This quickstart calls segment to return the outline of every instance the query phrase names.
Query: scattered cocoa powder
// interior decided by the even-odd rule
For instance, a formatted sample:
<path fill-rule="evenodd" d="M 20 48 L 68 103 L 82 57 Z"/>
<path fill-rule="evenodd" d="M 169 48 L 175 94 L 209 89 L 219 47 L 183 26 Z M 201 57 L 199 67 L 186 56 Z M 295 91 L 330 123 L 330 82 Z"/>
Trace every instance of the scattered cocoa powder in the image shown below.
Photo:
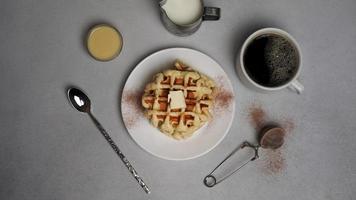
<path fill-rule="evenodd" d="M 226 78 L 222 76 L 218 76 L 213 79 L 216 81 L 217 93 L 216 93 L 214 109 L 214 113 L 219 114 L 221 114 L 227 111 L 229 111 L 231 105 L 233 101 L 234 97 L 233 93 L 225 88 L 224 86 L 226 86 Z"/>
<path fill-rule="evenodd" d="M 216 100 L 216 104 L 215 106 L 220 109 L 225 110 L 229 107 L 233 99 L 233 94 L 231 92 L 224 89 L 218 91 L 218 93 L 215 100 Z"/>
<path fill-rule="evenodd" d="M 295 127 L 294 122 L 293 123 L 292 119 L 285 119 L 282 124 L 282 126 L 285 130 L 288 137 L 291 133 L 293 133 L 293 131 Z"/>
<path fill-rule="evenodd" d="M 122 109 L 123 115 L 123 119 L 127 128 L 129 129 L 134 127 L 137 123 L 139 120 L 143 118 L 143 109 L 141 105 L 141 99 L 142 93 L 138 91 L 134 91 L 128 90 L 123 92 L 122 105 L 123 103 Z"/>
<path fill-rule="evenodd" d="M 227 112 L 231 111 L 234 99 L 234 95 L 233 94 L 230 90 L 226 89 L 226 78 L 223 76 L 217 76 L 213 78 L 216 84 L 217 92 L 216 90 L 215 102 L 212 110 L 213 116 L 212 120 L 208 123 L 208 127 L 214 126 L 215 122 L 215 118 L 216 119 L 222 116 L 225 116 Z"/>
<path fill-rule="evenodd" d="M 286 162 L 283 150 L 283 146 L 282 149 L 274 149 L 276 150 L 268 149 L 264 149 L 263 157 L 262 162 L 262 172 L 268 175 L 276 174 L 281 172 L 285 169 L 286 165 Z"/>
<path fill-rule="evenodd" d="M 260 105 L 253 104 L 249 109 L 249 114 L 250 122 L 255 128 L 258 131 L 265 126 L 266 122 L 266 114 L 265 112 Z"/>
<path fill-rule="evenodd" d="M 284 153 L 286 150 L 286 140 L 293 130 L 294 128 L 294 124 L 292 119 L 285 119 L 278 123 L 281 127 L 285 129 L 285 142 L 281 148 L 273 150 L 271 149 L 262 149 L 261 154 L 262 159 L 259 161 L 261 164 L 261 168 L 263 173 L 272 175 L 274 174 L 281 173 L 286 167 L 286 161 Z M 264 128 L 271 124 L 268 120 L 268 117 L 261 105 L 253 104 L 248 108 L 249 116 L 249 120 L 252 126 L 255 128 L 256 132 L 260 132 Z"/>

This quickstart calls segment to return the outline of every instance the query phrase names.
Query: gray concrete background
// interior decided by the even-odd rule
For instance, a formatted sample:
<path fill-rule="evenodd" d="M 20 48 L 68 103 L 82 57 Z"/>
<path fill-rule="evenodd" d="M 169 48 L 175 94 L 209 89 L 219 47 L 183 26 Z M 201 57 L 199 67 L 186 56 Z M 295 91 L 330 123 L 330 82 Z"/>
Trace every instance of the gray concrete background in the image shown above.
<path fill-rule="evenodd" d="M 180 38 L 169 34 L 161 24 L 156 1 L 141 0 L 76 0 L 70 1 L 2 0 L 0 4 L 0 200 L 83 199 L 155 199 L 159 200 L 174 199 L 316 199 L 355 199 L 356 191 L 356 29 L 356 0 L 238 0 L 206 0 L 206 5 L 222 7 L 222 19 L 218 22 L 206 22 L 197 33 L 190 37 Z M 178 46 L 194 48 L 209 54 L 220 63 L 228 74 L 234 86 L 237 107 L 234 123 L 230 132 L 220 145 L 204 156 L 193 160 L 177 162 L 159 159 L 147 153 L 138 147 L 126 132 L 120 115 L 119 98 L 124 83 L 130 72 L 141 59 L 159 49 Z M 303 67 L 300 79 L 306 89 L 301 96 L 286 90 L 271 94 L 260 94 L 245 88 L 238 79 L 234 67 L 235 56 L 244 39 L 256 29 L 269 26 L 282 28 L 289 32 L 299 41 L 304 56 Z M 280 121 L 288 118 L 294 122 L 295 128 L 284 149 L 287 166 L 283 172 L 272 175 L 265 174 L 261 168 L 261 161 L 255 162 L 233 177 L 210 189 L 202 185 L 202 178 L 228 153 L 245 139 L 254 141 L 254 130 L 249 122 L 247 109 L 253 103 L 262 105 L 272 120 Z M 65 94 L 65 88 L 69 85 L 75 85 L 84 89 L 89 95 L 94 105 L 94 113 L 121 148 L 152 190 L 152 195 L 145 195 L 87 116 L 79 113 L 69 106 Z M 124 39 L 124 49 L 117 59 L 104 63 L 93 60 L 83 47 L 83 39 L 87 29 L 97 22 L 113 23 L 121 32 Z"/>

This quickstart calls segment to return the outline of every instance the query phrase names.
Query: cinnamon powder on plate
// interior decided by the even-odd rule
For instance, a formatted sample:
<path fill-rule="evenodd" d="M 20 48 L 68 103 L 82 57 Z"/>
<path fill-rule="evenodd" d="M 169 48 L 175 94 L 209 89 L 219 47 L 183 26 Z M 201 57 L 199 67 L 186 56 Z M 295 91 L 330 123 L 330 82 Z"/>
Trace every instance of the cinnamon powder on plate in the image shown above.
<path fill-rule="evenodd" d="M 130 90 L 128 90 L 123 92 L 122 105 L 123 121 L 124 119 L 125 124 L 128 129 L 132 128 L 136 125 L 138 121 L 142 119 L 143 115 L 143 110 L 141 104 L 141 99 L 142 93 L 138 91 Z"/>
<path fill-rule="evenodd" d="M 214 109 L 214 113 L 219 114 L 221 114 L 227 111 L 229 111 L 230 107 L 233 102 L 234 97 L 233 93 L 225 88 L 226 82 L 223 82 L 227 80 L 222 76 L 218 76 L 213 79 L 216 81 L 217 92 L 216 93 Z"/>
<path fill-rule="evenodd" d="M 216 101 L 216 105 L 214 105 L 220 109 L 224 110 L 228 109 L 228 108 L 230 105 L 233 99 L 233 96 L 231 92 L 224 89 L 223 89 L 219 91 L 218 92 L 218 93 L 215 99 Z"/>

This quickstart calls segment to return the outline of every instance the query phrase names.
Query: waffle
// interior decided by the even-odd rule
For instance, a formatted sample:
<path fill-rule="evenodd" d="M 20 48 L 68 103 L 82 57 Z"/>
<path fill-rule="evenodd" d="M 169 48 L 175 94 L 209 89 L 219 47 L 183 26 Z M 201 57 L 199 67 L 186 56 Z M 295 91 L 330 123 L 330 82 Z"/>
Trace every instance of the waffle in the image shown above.
<path fill-rule="evenodd" d="M 162 132 L 171 137 L 178 140 L 188 138 L 197 130 L 212 118 L 210 111 L 212 109 L 216 92 L 215 82 L 208 77 L 192 69 L 179 61 L 175 61 L 174 66 L 175 69 L 169 69 L 155 75 L 152 82 L 146 85 L 142 99 L 142 104 L 145 109 L 145 115 L 150 121 L 153 126 L 158 128 Z M 179 108 L 172 108 L 171 99 L 169 99 L 170 93 L 174 93 L 171 91 L 182 91 L 183 95 L 184 95 L 185 107 Z"/>

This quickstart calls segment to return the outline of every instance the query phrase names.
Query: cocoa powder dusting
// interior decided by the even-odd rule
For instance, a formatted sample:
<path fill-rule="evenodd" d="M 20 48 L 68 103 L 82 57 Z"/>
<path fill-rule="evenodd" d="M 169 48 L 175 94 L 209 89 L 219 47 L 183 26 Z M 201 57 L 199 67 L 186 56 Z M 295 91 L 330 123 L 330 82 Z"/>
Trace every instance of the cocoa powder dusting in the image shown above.
<path fill-rule="evenodd" d="M 283 149 L 278 149 L 274 150 L 270 149 L 264 149 L 264 157 L 262 161 L 263 161 L 263 170 L 262 168 L 263 173 L 268 174 L 276 174 L 282 172 L 285 168 L 286 165 L 285 160 L 283 153 Z"/>
<path fill-rule="evenodd" d="M 261 152 L 261 158 L 263 158 L 259 161 L 261 164 L 261 168 L 263 173 L 270 175 L 281 173 L 286 167 L 285 150 L 286 152 L 286 140 L 290 135 L 294 128 L 294 124 L 292 119 L 283 119 L 279 125 L 285 129 L 285 142 L 281 148 L 273 150 L 271 149 L 263 149 Z M 268 121 L 268 117 L 261 105 L 252 104 L 248 109 L 249 115 L 249 120 L 252 126 L 255 128 L 256 132 L 260 132 L 266 126 L 270 125 Z"/>
<path fill-rule="evenodd" d="M 260 105 L 257 105 L 253 104 L 249 109 L 249 114 L 250 122 L 255 128 L 258 132 L 266 123 L 266 116 L 265 112 Z"/>
<path fill-rule="evenodd" d="M 129 129 L 134 127 L 141 118 L 142 120 L 143 114 L 143 109 L 141 105 L 141 99 L 142 93 L 138 91 L 132 91 L 128 90 L 123 93 L 123 103 L 122 101 L 123 107 L 123 119 L 127 128 Z"/>
<path fill-rule="evenodd" d="M 234 96 L 232 92 L 224 88 L 224 84 L 227 84 L 225 83 L 224 82 L 225 78 L 222 76 L 216 76 L 214 80 L 216 81 L 217 91 L 215 99 L 214 112 L 215 113 L 220 114 L 224 112 L 229 111 L 231 105 L 234 98 Z"/>
<path fill-rule="evenodd" d="M 283 121 L 282 125 L 286 132 L 287 136 L 288 136 L 292 133 L 294 128 L 295 128 L 295 126 L 292 120 L 293 119 L 287 119 Z"/>
<path fill-rule="evenodd" d="M 219 91 L 217 95 L 215 101 L 216 99 L 216 106 L 221 109 L 224 110 L 226 110 L 229 106 L 230 105 L 233 98 L 233 97 L 232 93 L 223 89 Z"/>

